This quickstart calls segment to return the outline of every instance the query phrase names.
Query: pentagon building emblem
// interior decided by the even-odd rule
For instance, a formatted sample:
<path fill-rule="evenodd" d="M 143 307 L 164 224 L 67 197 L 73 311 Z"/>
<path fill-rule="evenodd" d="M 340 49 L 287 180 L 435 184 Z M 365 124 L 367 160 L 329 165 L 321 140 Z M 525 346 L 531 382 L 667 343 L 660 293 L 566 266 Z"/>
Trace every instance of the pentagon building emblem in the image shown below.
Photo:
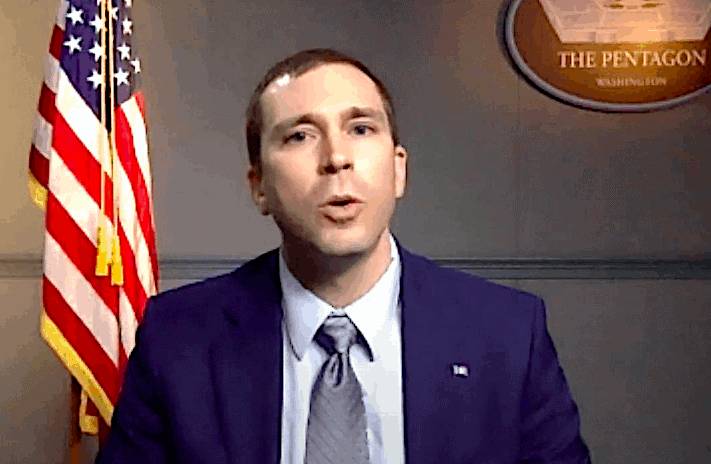
<path fill-rule="evenodd" d="M 505 29 L 507 46 L 513 60 L 530 81 L 549 94 L 565 102 L 592 109 L 611 111 L 647 111 L 677 105 L 711 89 L 711 0 L 512 0 L 506 19 Z"/>

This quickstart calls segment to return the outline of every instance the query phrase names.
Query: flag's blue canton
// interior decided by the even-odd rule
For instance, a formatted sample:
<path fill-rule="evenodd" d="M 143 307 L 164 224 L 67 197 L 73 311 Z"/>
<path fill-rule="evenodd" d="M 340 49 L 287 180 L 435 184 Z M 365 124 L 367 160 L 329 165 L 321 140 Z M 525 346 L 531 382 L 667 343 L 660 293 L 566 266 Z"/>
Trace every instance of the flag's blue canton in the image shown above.
<path fill-rule="evenodd" d="M 102 25 L 105 31 L 109 24 L 101 25 L 99 6 L 102 0 L 69 0 L 65 18 L 65 29 L 60 64 L 73 86 L 99 118 L 100 114 L 101 55 L 105 52 L 101 48 Z M 115 102 L 117 106 L 129 99 L 140 69 L 140 61 L 135 54 L 132 46 L 133 26 L 131 15 L 131 0 L 112 0 L 110 17 L 113 18 L 114 38 L 114 74 Z"/>

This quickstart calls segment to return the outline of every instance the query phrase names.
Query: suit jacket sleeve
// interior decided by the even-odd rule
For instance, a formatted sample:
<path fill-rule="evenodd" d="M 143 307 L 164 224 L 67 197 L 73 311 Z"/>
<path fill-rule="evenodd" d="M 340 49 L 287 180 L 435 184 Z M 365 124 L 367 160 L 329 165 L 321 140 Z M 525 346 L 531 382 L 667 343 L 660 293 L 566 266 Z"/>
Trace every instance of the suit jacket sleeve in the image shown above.
<path fill-rule="evenodd" d="M 522 404 L 522 439 L 521 462 L 528 464 L 582 464 L 590 462 L 589 451 L 580 434 L 580 421 L 577 406 L 573 400 L 562 369 L 559 364 L 555 348 L 546 326 L 546 314 L 544 302 L 538 299 L 532 329 L 529 364 Z"/>
<path fill-rule="evenodd" d="M 107 441 L 98 454 L 95 464 L 131 463 L 162 464 L 169 461 L 164 411 L 157 388 L 157 379 L 150 363 L 150 332 L 152 325 L 149 320 L 152 312 L 150 299 L 145 312 L 146 317 L 136 333 L 137 342 L 129 360 L 120 396 L 113 414 L 110 434 Z"/>

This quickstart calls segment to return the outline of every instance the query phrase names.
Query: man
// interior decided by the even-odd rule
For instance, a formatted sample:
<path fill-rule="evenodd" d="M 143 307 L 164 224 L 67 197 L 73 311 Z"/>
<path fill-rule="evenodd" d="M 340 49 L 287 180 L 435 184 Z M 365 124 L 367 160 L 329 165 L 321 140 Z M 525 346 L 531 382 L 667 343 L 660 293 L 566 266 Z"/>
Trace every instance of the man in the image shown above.
<path fill-rule="evenodd" d="M 407 152 L 399 141 L 391 99 L 382 83 L 360 62 L 330 49 L 302 51 L 273 66 L 256 89 L 247 112 L 247 142 L 251 165 L 248 176 L 254 202 L 262 214 L 272 215 L 282 234 L 282 246 L 251 261 L 231 273 L 152 297 L 128 366 L 124 386 L 113 417 L 111 433 L 97 463 L 388 463 L 588 463 L 588 450 L 580 436 L 578 414 L 546 328 L 544 305 L 537 297 L 439 266 L 402 248 L 389 233 L 389 221 L 406 185 Z"/>

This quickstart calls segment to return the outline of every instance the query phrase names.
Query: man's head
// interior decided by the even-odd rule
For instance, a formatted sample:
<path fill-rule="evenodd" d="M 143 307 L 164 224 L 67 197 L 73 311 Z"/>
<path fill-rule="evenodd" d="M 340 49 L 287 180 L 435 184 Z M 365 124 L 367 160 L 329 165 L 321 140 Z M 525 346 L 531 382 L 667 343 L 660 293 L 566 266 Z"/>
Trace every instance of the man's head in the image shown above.
<path fill-rule="evenodd" d="M 392 104 L 385 88 L 366 67 L 354 59 L 330 50 L 311 50 L 299 53 L 280 62 L 270 70 L 255 91 L 248 110 L 247 134 L 251 165 L 248 176 L 253 199 L 262 214 L 271 214 L 282 232 L 284 247 L 337 256 L 359 255 L 373 249 L 385 239 L 396 200 L 404 194 L 407 152 L 397 141 Z"/>
<path fill-rule="evenodd" d="M 288 76 L 292 79 L 298 78 L 303 74 L 319 66 L 338 63 L 351 65 L 366 74 L 375 85 L 383 101 L 383 105 L 387 116 L 394 146 L 400 144 L 392 99 L 383 83 L 359 60 L 332 49 L 310 49 L 293 54 L 272 66 L 267 72 L 257 86 L 251 96 L 246 113 L 246 138 L 250 165 L 259 167 L 261 156 L 261 138 L 263 127 L 263 111 L 261 103 L 261 98 L 266 88 L 275 80 L 284 76 Z"/>

